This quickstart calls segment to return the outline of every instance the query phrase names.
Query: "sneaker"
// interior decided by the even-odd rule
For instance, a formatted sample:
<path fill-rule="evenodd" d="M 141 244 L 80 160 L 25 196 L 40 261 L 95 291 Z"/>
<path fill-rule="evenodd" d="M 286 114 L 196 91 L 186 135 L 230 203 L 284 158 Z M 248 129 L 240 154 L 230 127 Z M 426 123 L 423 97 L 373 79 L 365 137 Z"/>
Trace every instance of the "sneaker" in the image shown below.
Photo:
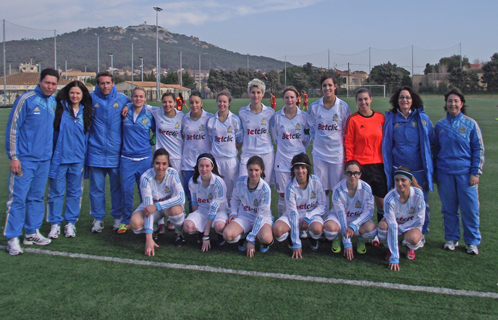
<path fill-rule="evenodd" d="M 7 244 L 6 250 L 9 254 L 10 255 L 18 255 L 23 253 L 23 251 L 20 245 L 19 239 L 18 237 L 14 237 L 9 240 Z"/>
<path fill-rule="evenodd" d="M 174 243 L 175 247 L 181 247 L 185 244 L 185 240 L 183 234 L 178 234 L 176 238 Z"/>
<path fill-rule="evenodd" d="M 128 224 L 120 224 L 119 228 L 117 229 L 117 233 L 120 234 L 122 234 L 129 230 L 130 230 L 130 225 Z"/>
<path fill-rule="evenodd" d="M 300 239 L 306 239 L 308 238 L 308 234 L 306 230 L 300 230 L 300 236 L 299 234 Z"/>
<path fill-rule="evenodd" d="M 113 231 L 115 231 L 119 229 L 121 225 L 121 219 L 116 219 L 115 217 L 113 227 Z"/>
<path fill-rule="evenodd" d="M 238 251 L 243 252 L 245 252 L 247 249 L 247 243 L 245 238 L 241 238 L 238 242 Z"/>
<path fill-rule="evenodd" d="M 168 220 L 167 223 L 167 230 L 170 231 L 174 231 L 175 229 L 174 225 L 171 223 L 172 222 Z M 164 225 L 163 226 L 164 228 Z"/>
<path fill-rule="evenodd" d="M 450 240 L 448 241 L 444 244 L 444 249 L 452 251 L 455 250 L 456 246 L 457 248 L 459 244 L 458 241 Z"/>
<path fill-rule="evenodd" d="M 390 261 L 391 255 L 392 255 L 390 251 L 388 251 L 387 256 L 386 254 L 385 259 L 386 261 Z"/>
<path fill-rule="evenodd" d="M 165 227 L 164 223 L 162 223 L 158 225 L 158 234 L 160 235 L 164 235 L 165 233 Z"/>
<path fill-rule="evenodd" d="M 367 252 L 366 247 L 364 242 L 360 241 L 358 241 L 357 244 L 357 253 L 361 254 L 365 254 Z M 375 240 L 373 240 L 372 242 L 372 246 L 373 244 Z"/>
<path fill-rule="evenodd" d="M 414 260 L 415 258 L 415 251 L 411 249 L 409 250 L 408 250 L 406 254 L 406 258 L 409 260 Z"/>
<path fill-rule="evenodd" d="M 379 236 L 375 236 L 375 238 L 373 239 L 371 243 L 372 243 L 372 246 L 376 248 L 380 246 L 380 241 L 378 237 Z M 366 253 L 366 250 L 365 251 Z"/>
<path fill-rule="evenodd" d="M 60 233 L 60 226 L 56 224 L 52 224 L 51 229 L 48 235 L 48 238 L 53 239 L 57 239 L 59 237 Z"/>
<path fill-rule="evenodd" d="M 467 253 L 470 254 L 474 255 L 478 255 L 478 249 L 477 245 L 469 245 L 465 248 L 467 248 Z"/>
<path fill-rule="evenodd" d="M 223 247 L 226 243 L 225 238 L 224 240 L 223 235 L 219 234 L 218 233 L 217 242 L 216 240 L 216 245 L 219 247 Z"/>
<path fill-rule="evenodd" d="M 273 239 L 272 242 L 269 244 L 262 244 L 260 245 L 260 249 L 259 249 L 261 253 L 265 253 L 269 251 L 270 246 L 274 243 Z"/>
<path fill-rule="evenodd" d="M 64 230 L 65 236 L 65 237 L 70 238 L 68 237 L 74 238 L 76 235 L 76 228 L 74 224 L 72 223 L 67 223 Z"/>
<path fill-rule="evenodd" d="M 37 228 L 36 233 L 32 234 L 26 234 L 24 238 L 23 243 L 25 245 L 32 245 L 34 244 L 43 246 L 51 243 L 51 240 L 41 235 L 38 229 Z"/>
<path fill-rule="evenodd" d="M 92 233 L 98 233 L 102 232 L 103 228 L 104 228 L 104 224 L 102 220 L 94 220 L 93 222 L 93 226 L 91 230 Z"/>
<path fill-rule="evenodd" d="M 317 251 L 319 246 L 319 244 L 318 239 L 313 239 L 315 238 L 310 237 L 309 241 L 310 243 L 310 247 L 312 251 Z"/>
<path fill-rule="evenodd" d="M 332 243 L 332 247 L 331 249 L 333 253 L 340 253 L 341 251 L 341 246 L 340 241 L 339 239 L 335 239 L 335 241 L 334 239 Z"/>

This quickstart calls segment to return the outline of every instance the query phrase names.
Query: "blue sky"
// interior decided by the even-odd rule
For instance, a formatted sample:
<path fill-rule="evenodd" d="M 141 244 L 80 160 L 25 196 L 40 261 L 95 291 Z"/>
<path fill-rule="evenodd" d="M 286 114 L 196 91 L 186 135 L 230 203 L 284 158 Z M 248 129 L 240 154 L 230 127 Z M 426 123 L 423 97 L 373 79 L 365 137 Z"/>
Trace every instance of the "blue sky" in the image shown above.
<path fill-rule="evenodd" d="M 317 0 L 245 0 L 166 1 L 88 0 L 75 3 L 57 0 L 43 0 L 43 6 L 31 0 L 18 0 L 2 4 L 2 18 L 7 20 L 6 30 L 7 40 L 48 37 L 53 36 L 53 28 L 60 34 L 87 27 L 114 26 L 125 27 L 144 23 L 155 24 L 155 12 L 151 7 L 158 6 L 164 9 L 159 15 L 159 25 L 173 32 L 195 37 L 225 49 L 245 54 L 271 57 L 297 64 L 312 63 L 318 66 L 328 67 L 328 53 L 330 49 L 330 65 L 346 71 L 348 62 L 351 69 L 368 71 L 369 67 L 390 61 L 406 68 L 411 72 L 413 47 L 414 73 L 421 73 L 426 62 L 435 63 L 442 57 L 459 53 L 459 44 L 461 43 L 462 54 L 471 60 L 489 61 L 491 55 L 498 51 L 498 17 L 498 1 L 422 0 L 415 1 Z M 17 27 L 13 24 L 31 28 L 50 31 L 39 31 Z"/>

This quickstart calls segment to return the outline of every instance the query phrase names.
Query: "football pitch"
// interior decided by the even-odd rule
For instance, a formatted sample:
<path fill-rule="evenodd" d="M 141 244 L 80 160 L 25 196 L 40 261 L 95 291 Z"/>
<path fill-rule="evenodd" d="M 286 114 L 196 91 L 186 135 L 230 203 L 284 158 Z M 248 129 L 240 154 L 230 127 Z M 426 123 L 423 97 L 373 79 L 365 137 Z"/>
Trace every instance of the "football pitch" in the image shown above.
<path fill-rule="evenodd" d="M 426 235 L 425 247 L 417 251 L 417 259 L 410 261 L 404 258 L 405 248 L 400 249 L 400 272 L 390 271 L 384 257 L 388 249 L 368 247 L 365 255 L 356 254 L 353 262 L 332 253 L 329 242 L 321 242 L 317 253 L 310 250 L 307 240 L 303 240 L 303 260 L 293 260 L 286 243 L 275 243 L 266 254 L 257 251 L 251 260 L 237 250 L 236 245 L 227 244 L 223 250 L 215 248 L 205 254 L 201 252 L 194 236 L 186 236 L 187 244 L 180 249 L 173 247 L 174 231 L 159 239 L 155 257 L 144 257 L 145 235 L 135 235 L 131 232 L 119 235 L 112 231 L 113 216 L 107 215 L 103 232 L 95 235 L 90 232 L 93 219 L 89 214 L 88 181 L 86 181 L 76 239 L 60 237 L 45 247 L 26 247 L 23 255 L 10 257 L 5 251 L 0 251 L 0 319 L 36 318 L 41 319 L 133 319 L 156 318 L 179 319 L 277 319 L 319 318 L 324 319 L 346 318 L 375 319 L 379 318 L 430 319 L 498 319 L 498 313 L 498 205 L 497 193 L 498 169 L 498 99 L 487 97 L 467 97 L 468 115 L 477 121 L 483 133 L 486 159 L 479 187 L 482 242 L 478 256 L 467 255 L 463 240 L 454 252 L 442 250 L 444 242 L 440 201 L 436 191 L 430 194 L 431 217 L 430 234 Z M 443 97 L 423 97 L 427 113 L 434 124 L 445 115 Z M 4 151 L 0 157 L 0 203 L 6 204 L 9 161 Z M 374 97 L 372 108 L 382 113 L 390 108 L 388 99 Z M 4 133 L 10 109 L 0 109 L 0 132 Z M 247 104 L 249 100 L 237 99 L 232 102 L 232 113 Z M 210 112 L 216 112 L 215 100 L 206 100 L 203 107 Z M 45 221 L 40 231 L 46 236 L 51 226 Z M 276 217 L 277 195 L 273 191 L 272 208 Z M 354 112 L 356 108 L 353 97 L 345 100 Z M 5 222 L 5 213 L 0 218 L 2 233 Z M 5 150 L 5 139 L 0 139 L 0 150 Z M 3 235 L 0 239 L 0 248 L 7 245 Z M 282 99 L 277 99 L 277 109 L 283 105 Z M 135 205 L 140 204 L 136 194 Z M 110 212 L 110 200 L 106 210 Z M 270 104 L 267 98 L 262 103 Z"/>

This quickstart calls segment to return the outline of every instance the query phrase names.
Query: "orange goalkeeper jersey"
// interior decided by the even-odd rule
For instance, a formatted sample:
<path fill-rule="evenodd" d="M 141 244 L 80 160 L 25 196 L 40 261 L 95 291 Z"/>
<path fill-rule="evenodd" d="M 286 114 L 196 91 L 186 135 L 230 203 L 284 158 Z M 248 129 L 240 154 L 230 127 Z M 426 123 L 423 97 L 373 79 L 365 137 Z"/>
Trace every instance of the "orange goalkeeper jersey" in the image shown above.
<path fill-rule="evenodd" d="M 370 117 L 364 117 L 358 112 L 351 115 L 346 122 L 344 140 L 346 161 L 352 160 L 356 160 L 362 165 L 383 163 L 382 150 L 382 136 L 384 123 L 385 119 L 384 115 L 375 111 Z"/>

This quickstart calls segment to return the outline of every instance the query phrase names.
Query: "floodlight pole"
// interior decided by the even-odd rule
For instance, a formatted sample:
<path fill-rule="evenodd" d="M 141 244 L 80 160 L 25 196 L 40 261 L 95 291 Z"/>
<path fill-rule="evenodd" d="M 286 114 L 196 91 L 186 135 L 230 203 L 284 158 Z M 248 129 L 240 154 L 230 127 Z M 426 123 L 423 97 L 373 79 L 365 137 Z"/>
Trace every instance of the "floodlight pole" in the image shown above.
<path fill-rule="evenodd" d="M 182 62 L 182 51 L 180 51 L 180 90 L 182 90 L 183 86 L 182 75 L 183 77 Z"/>
<path fill-rule="evenodd" d="M 286 59 L 286 54 L 285 56 L 284 71 L 284 85 L 287 86 L 287 82 L 285 81 L 287 81 L 286 74 L 286 64 L 287 60 Z"/>
<path fill-rule="evenodd" d="M 108 53 L 108 54 L 111 58 L 111 75 L 113 75 L 113 53 Z"/>
<path fill-rule="evenodd" d="M 4 105 L 6 105 L 7 92 L 6 91 L 6 50 L 5 43 L 6 39 L 5 30 L 5 19 L 3 19 L 3 81 L 4 93 L 4 97 L 3 102 L 4 100 Z"/>
<path fill-rule="evenodd" d="M 139 58 L 141 61 L 141 80 L 143 83 L 143 57 L 139 57 Z"/>
<path fill-rule="evenodd" d="M 85 71 L 84 82 L 86 85 L 87 75 L 87 65 L 86 62 L 84 66 L 85 66 Z"/>
<path fill-rule="evenodd" d="M 134 48 L 133 43 L 132 41 L 131 56 L 131 85 L 133 89 L 134 79 L 134 64 L 133 62 L 134 58 L 134 54 L 133 50 Z"/>
<path fill-rule="evenodd" d="M 97 73 L 101 72 L 100 71 L 100 51 L 99 38 L 101 37 L 97 36 Z"/>
<path fill-rule="evenodd" d="M 67 65 L 68 59 L 66 59 L 65 62 L 65 79 L 67 79 Z"/>
<path fill-rule="evenodd" d="M 154 6 L 153 8 L 156 12 L 156 100 L 160 102 L 160 92 L 159 73 L 158 75 L 159 67 L 159 55 L 158 36 L 158 13 L 163 10 L 162 8 Z"/>
<path fill-rule="evenodd" d="M 56 31 L 54 28 L 54 67 L 57 71 L 57 53 L 56 36 Z"/>

